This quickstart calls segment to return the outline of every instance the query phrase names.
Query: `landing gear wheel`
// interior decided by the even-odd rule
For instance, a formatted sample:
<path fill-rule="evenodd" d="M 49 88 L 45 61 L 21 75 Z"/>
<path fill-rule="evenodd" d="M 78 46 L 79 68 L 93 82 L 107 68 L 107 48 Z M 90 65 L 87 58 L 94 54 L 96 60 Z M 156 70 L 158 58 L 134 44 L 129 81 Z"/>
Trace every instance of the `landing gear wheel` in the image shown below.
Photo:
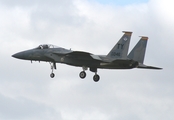
<path fill-rule="evenodd" d="M 84 79 L 86 77 L 86 73 L 87 72 L 83 71 L 81 73 L 80 71 L 80 75 L 79 73 L 80 78 Z"/>
<path fill-rule="evenodd" d="M 52 72 L 50 75 L 51 78 L 54 78 L 55 76 L 54 72 L 53 74 Z"/>
<path fill-rule="evenodd" d="M 100 76 L 96 74 L 96 75 L 93 76 L 93 80 L 96 82 L 98 82 L 100 78 Z"/>

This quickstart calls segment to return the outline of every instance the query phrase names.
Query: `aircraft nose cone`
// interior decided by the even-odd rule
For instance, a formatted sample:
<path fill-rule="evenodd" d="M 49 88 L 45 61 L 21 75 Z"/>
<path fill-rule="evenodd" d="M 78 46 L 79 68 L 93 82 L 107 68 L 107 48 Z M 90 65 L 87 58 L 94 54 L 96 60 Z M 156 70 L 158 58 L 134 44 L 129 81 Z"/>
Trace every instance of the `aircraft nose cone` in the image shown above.
<path fill-rule="evenodd" d="M 25 59 L 24 52 L 18 52 L 20 53 L 13 54 L 12 57 L 20 59 Z"/>

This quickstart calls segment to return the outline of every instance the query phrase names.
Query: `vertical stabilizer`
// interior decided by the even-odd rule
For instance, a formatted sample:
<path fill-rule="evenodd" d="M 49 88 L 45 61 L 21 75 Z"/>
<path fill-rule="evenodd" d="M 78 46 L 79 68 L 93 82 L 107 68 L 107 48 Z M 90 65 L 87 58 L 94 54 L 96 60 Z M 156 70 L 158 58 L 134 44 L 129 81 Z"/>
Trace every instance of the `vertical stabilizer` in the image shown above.
<path fill-rule="evenodd" d="M 106 57 L 111 60 L 113 60 L 121 58 L 127 58 L 128 51 L 131 37 L 132 33 L 133 32 L 129 32 L 123 31 L 124 34 L 121 38 L 113 48 L 108 54 Z"/>
<path fill-rule="evenodd" d="M 144 60 L 146 49 L 148 37 L 143 37 L 145 36 L 141 37 L 141 39 L 139 41 L 129 54 L 128 57 L 129 58 L 136 61 L 140 63 L 143 63 L 144 61 Z"/>

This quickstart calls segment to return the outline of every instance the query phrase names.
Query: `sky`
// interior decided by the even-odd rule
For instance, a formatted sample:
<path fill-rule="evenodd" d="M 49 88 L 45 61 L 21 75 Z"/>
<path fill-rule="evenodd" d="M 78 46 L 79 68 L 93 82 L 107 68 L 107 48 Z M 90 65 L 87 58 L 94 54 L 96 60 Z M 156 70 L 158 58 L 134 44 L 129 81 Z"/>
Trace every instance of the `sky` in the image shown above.
<path fill-rule="evenodd" d="M 111 0 L 107 2 L 100 0 L 41 0 L 18 0 L 14 1 L 10 0 L 0 0 L 0 54 L 1 58 L 0 71 L 0 120 L 91 120 L 147 120 L 151 119 L 156 120 L 174 120 L 174 84 L 173 63 L 174 59 L 173 52 L 174 38 L 173 34 L 174 28 L 174 17 L 171 11 L 174 11 L 172 0 L 160 0 L 138 1 L 134 0 L 130 1 L 115 1 Z M 13 54 L 25 50 L 37 47 L 38 45 L 47 43 L 52 44 L 69 49 L 85 51 L 96 54 L 103 55 L 107 54 L 123 34 L 122 31 L 131 31 L 133 32 L 130 44 L 129 51 L 133 48 L 140 38 L 139 36 L 149 36 L 144 63 L 147 65 L 151 65 L 164 68 L 161 70 L 144 70 L 140 69 L 124 70 L 97 70 L 100 77 L 100 81 L 96 83 L 92 80 L 94 73 L 87 71 L 87 77 L 83 80 L 79 79 L 79 74 L 83 69 L 79 67 L 74 67 L 62 64 L 57 64 L 57 68 L 54 72 L 56 75 L 54 79 L 50 78 L 51 69 L 48 62 L 33 62 L 15 59 L 10 56 Z"/>
<path fill-rule="evenodd" d="M 147 1 L 149 0 L 89 0 L 87 1 L 94 2 L 98 2 L 96 3 L 107 5 L 107 4 L 112 5 L 121 5 L 122 6 L 132 4 L 145 3 L 149 2 Z"/>

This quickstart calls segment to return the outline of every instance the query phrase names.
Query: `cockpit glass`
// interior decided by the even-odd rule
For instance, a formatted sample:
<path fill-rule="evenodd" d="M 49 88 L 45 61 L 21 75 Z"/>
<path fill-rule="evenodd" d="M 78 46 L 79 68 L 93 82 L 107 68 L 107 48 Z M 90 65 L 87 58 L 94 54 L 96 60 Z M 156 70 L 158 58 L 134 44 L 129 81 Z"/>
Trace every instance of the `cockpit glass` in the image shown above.
<path fill-rule="evenodd" d="M 35 49 L 44 49 L 55 48 L 59 48 L 57 46 L 49 44 L 42 44 L 44 45 L 40 45 Z"/>

